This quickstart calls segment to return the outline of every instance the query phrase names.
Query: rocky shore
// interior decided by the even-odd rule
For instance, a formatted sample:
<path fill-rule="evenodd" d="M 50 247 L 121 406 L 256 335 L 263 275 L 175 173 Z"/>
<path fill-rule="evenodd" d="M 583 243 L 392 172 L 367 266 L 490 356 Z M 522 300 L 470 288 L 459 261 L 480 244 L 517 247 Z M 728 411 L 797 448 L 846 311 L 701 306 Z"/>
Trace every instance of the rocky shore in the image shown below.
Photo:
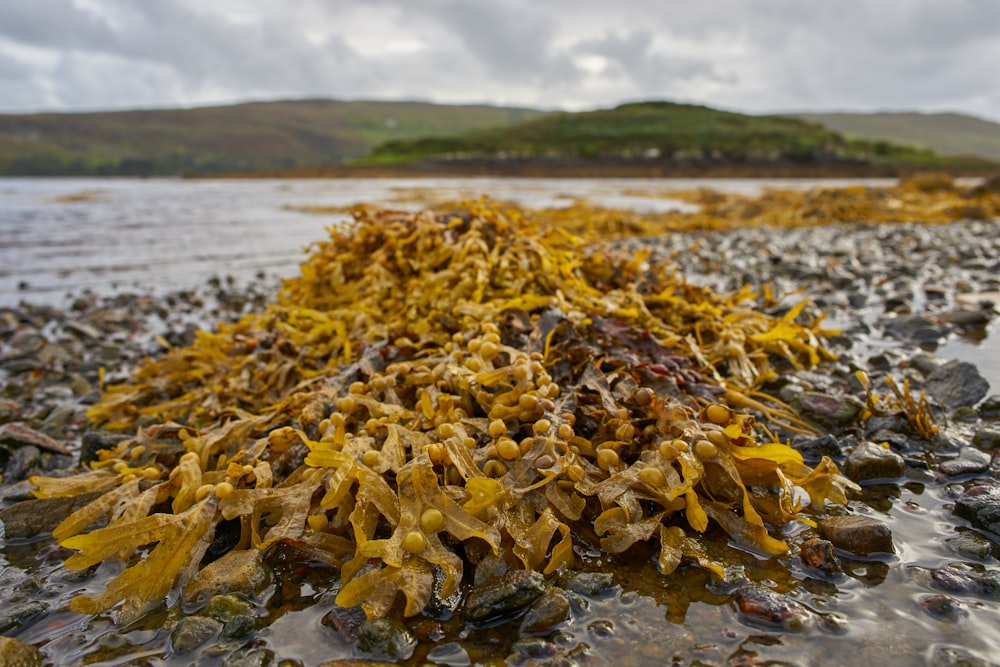
<path fill-rule="evenodd" d="M 546 581 L 525 574 L 475 583 L 459 617 L 465 622 L 380 623 L 332 606 L 330 591 L 277 556 L 248 564 L 232 591 L 260 590 L 300 611 L 314 606 L 313 622 L 337 649 L 297 646 L 271 603 L 247 602 L 246 596 L 217 594 L 200 614 L 170 621 L 160 628 L 114 629 L 105 621 L 67 631 L 67 573 L 57 566 L 59 548 L 20 527 L 36 519 L 18 514 L 16 502 L 30 497 L 30 474 L 58 475 L 105 444 L 106 434 L 89 431 L 85 414 L 103 386 L 127 375 L 145 358 L 191 342 L 198 328 L 233 320 L 265 304 L 277 287 L 261 283 L 239 286 L 222 281 L 161 298 L 138 295 L 77 295 L 62 309 L 22 304 L 0 308 L 0 449 L 4 568 L 0 607 L 0 665 L 102 660 L 119 664 L 186 664 L 195 658 L 221 665 L 316 664 L 333 657 L 396 661 L 410 659 L 419 643 L 435 645 L 422 659 L 435 664 L 461 665 L 498 657 L 488 649 L 505 619 L 520 637 L 503 645 L 507 662 L 518 664 L 638 664 L 672 655 L 682 664 L 757 664 L 760 659 L 800 664 L 859 664 L 880 655 L 882 664 L 1000 665 L 1000 642 L 983 629 L 1000 623 L 1000 398 L 996 367 L 1000 292 L 1000 220 L 936 225 L 855 225 L 786 230 L 750 229 L 618 242 L 679 263 L 688 280 L 726 292 L 773 284 L 779 296 L 801 289 L 832 330 L 825 342 L 837 358 L 809 371 L 784 368 L 764 388 L 825 430 L 821 437 L 798 435 L 790 440 L 810 465 L 828 455 L 860 488 L 850 500 L 850 512 L 821 520 L 818 537 L 801 541 L 783 580 L 759 576 L 751 557 L 742 569 L 756 576 L 736 576 L 722 584 L 684 583 L 681 594 L 657 582 L 649 563 L 634 564 L 629 574 L 587 573 Z M 979 359 L 952 359 L 940 353 L 951 340 L 984 341 Z M 778 314 L 801 297 L 757 305 Z M 670 642 L 651 641 L 635 652 L 635 637 L 671 636 Z M 873 628 L 871 618 L 880 608 L 896 614 Z M 284 576 L 316 594 L 285 591 Z M 24 651 L 25 663 L 8 662 L 14 651 Z M 67 632 L 85 647 L 68 645 Z"/>

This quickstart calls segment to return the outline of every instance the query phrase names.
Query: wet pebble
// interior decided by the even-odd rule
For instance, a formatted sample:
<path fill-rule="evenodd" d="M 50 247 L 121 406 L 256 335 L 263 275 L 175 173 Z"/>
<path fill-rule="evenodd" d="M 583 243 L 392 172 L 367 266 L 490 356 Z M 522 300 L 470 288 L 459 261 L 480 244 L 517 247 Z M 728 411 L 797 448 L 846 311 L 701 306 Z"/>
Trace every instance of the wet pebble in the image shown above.
<path fill-rule="evenodd" d="M 989 469 L 990 461 L 989 455 L 973 447 L 962 447 L 959 451 L 959 455 L 955 458 L 942 462 L 939 466 L 939 470 L 945 475 L 951 477 L 984 472 Z"/>
<path fill-rule="evenodd" d="M 867 516 L 852 514 L 822 519 L 818 524 L 818 529 L 821 536 L 831 542 L 836 548 L 856 556 L 864 557 L 879 554 L 890 554 L 895 552 L 891 531 L 885 523 Z"/>
<path fill-rule="evenodd" d="M 383 660 L 400 661 L 410 658 L 416 646 L 416 640 L 402 623 L 394 619 L 385 619 L 364 620 L 359 626 L 357 639 L 359 648 L 370 657 Z"/>
<path fill-rule="evenodd" d="M 918 601 L 918 606 L 929 615 L 935 618 L 952 622 L 957 622 L 968 616 L 968 611 L 956 600 L 946 595 L 938 594 L 922 596 Z"/>
<path fill-rule="evenodd" d="M 928 656 L 926 664 L 930 667 L 997 667 L 997 663 L 990 661 L 975 654 L 963 647 L 940 645 L 935 645 Z"/>
<path fill-rule="evenodd" d="M 570 611 L 570 602 L 565 592 L 561 588 L 554 587 L 547 590 L 529 608 L 520 626 L 522 634 L 543 634 L 568 618 Z"/>
<path fill-rule="evenodd" d="M 803 605 L 783 595 L 760 586 L 746 586 L 735 591 L 734 598 L 742 617 L 748 624 L 789 631 L 801 630 L 812 621 L 812 613 Z"/>
<path fill-rule="evenodd" d="M 796 402 L 803 416 L 817 423 L 835 430 L 840 429 L 855 422 L 863 406 L 859 400 L 849 395 L 835 395 L 817 392 L 803 392 L 797 397 Z"/>
<path fill-rule="evenodd" d="M 989 540 L 973 530 L 964 530 L 954 537 L 946 539 L 945 542 L 950 550 L 957 555 L 965 558 L 982 560 L 989 558 L 992 554 L 999 550 Z"/>
<path fill-rule="evenodd" d="M 962 494 L 955 504 L 954 511 L 956 515 L 969 521 L 974 527 L 991 532 L 996 536 L 1000 536 L 1000 486 L 976 486 L 969 489 Z"/>
<path fill-rule="evenodd" d="M 973 406 L 986 396 L 989 389 L 989 384 L 974 365 L 968 362 L 957 360 L 953 360 L 946 363 L 936 369 L 927 379 L 923 389 L 932 397 L 949 409 L 953 409 L 964 406 Z"/>
<path fill-rule="evenodd" d="M 205 608 L 204 614 L 222 623 L 222 635 L 227 638 L 234 638 L 246 636 L 254 630 L 256 623 L 256 616 L 253 605 L 239 596 L 230 594 L 212 595 Z"/>
<path fill-rule="evenodd" d="M 608 572 L 576 572 L 567 577 L 563 585 L 566 590 L 580 595 L 593 596 L 599 595 L 604 592 L 611 589 L 614 584 L 614 578 L 612 573 Z"/>
<path fill-rule="evenodd" d="M 870 482 L 899 479 L 905 471 L 905 463 L 903 458 L 892 450 L 869 441 L 865 441 L 857 445 L 846 458 L 843 468 L 844 474 L 853 481 L 860 482 Z"/>
<path fill-rule="evenodd" d="M 986 398 L 978 407 L 978 411 L 982 419 L 991 420 L 1000 419 L 1000 394 L 993 394 Z"/>
<path fill-rule="evenodd" d="M 829 541 L 817 538 L 811 538 L 800 545 L 800 557 L 804 564 L 827 575 L 834 575 L 843 572 L 840 561 L 835 552 L 833 544 Z"/>
<path fill-rule="evenodd" d="M 466 619 L 477 623 L 517 614 L 541 596 L 545 589 L 542 575 L 536 572 L 523 570 L 515 570 L 474 588 L 466 600 L 464 614 Z"/>
<path fill-rule="evenodd" d="M 172 631 L 170 637 L 171 648 L 174 653 L 179 654 L 189 653 L 220 633 L 224 624 L 215 619 L 198 615 L 181 618 Z"/>
<path fill-rule="evenodd" d="M 985 426 L 977 430 L 973 436 L 972 440 L 972 444 L 979 449 L 984 451 L 991 452 L 1000 449 L 1000 428 L 991 425 Z"/>

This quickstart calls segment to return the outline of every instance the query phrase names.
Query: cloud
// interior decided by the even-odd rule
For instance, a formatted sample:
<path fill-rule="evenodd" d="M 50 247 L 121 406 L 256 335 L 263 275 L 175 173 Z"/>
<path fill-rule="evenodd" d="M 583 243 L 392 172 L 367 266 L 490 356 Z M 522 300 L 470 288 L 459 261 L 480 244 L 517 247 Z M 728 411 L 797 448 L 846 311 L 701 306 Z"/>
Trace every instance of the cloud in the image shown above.
<path fill-rule="evenodd" d="M 400 0 L 299 0 L 292 4 L 261 0 L 5 0 L 0 3 L 0 107 L 5 111 L 190 105 L 288 97 L 411 98 L 453 102 L 487 102 L 559 108 L 594 108 L 642 98 L 668 98 L 752 111 L 803 109 L 956 109 L 1000 119 L 1000 17 L 1000 4 L 991 0 L 902 0 L 821 2 L 817 0 L 717 0 L 706 4 L 667 0 L 619 0 L 612 7 L 603 0 L 423 0 L 415 2 Z"/>

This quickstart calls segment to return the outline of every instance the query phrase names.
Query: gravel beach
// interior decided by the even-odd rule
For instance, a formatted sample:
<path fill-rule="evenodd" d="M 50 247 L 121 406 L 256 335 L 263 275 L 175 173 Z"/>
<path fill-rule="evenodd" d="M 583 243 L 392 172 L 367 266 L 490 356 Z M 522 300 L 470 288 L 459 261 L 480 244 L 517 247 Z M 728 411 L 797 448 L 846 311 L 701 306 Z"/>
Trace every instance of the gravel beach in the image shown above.
<path fill-rule="evenodd" d="M 538 588 L 548 605 L 535 604 L 505 658 L 511 664 L 643 664 L 672 655 L 676 664 L 861 664 L 876 659 L 883 665 L 987 665 L 1000 663 L 1000 488 L 1000 370 L 1000 220 L 933 225 L 844 225 L 786 230 L 759 228 L 616 242 L 653 251 L 647 261 L 676 261 L 688 280 L 724 292 L 771 283 L 786 300 L 760 306 L 776 313 L 809 296 L 813 312 L 826 312 L 827 346 L 838 358 L 810 371 L 783 369 L 764 388 L 828 431 L 821 437 L 795 436 L 791 442 L 810 464 L 827 455 L 862 489 L 850 499 L 851 514 L 823 520 L 820 538 L 801 544 L 782 581 L 755 578 L 701 587 L 702 597 L 684 602 L 679 621 L 670 590 L 650 581 L 648 563 L 614 580 L 577 576 Z M 4 525 L 0 632 L 54 664 L 96 660 L 104 664 L 188 664 L 198 643 L 184 633 L 213 637 L 204 664 L 318 664 L 337 655 L 300 644 L 287 615 L 238 631 L 226 631 L 243 613 L 260 618 L 264 611 L 232 609 L 204 616 L 205 624 L 170 617 L 162 628 L 114 629 L 105 618 L 83 625 L 66 610 L 72 578 L 59 568 L 51 540 L 27 537 L 35 519 L 18 514 L 16 501 L 30 498 L 30 474 L 58 475 L 106 443 L 107 434 L 88 430 L 85 413 L 103 385 L 125 377 L 144 359 L 193 341 L 195 330 L 260 310 L 278 287 L 261 281 L 238 285 L 223 280 L 162 297 L 78 294 L 63 308 L 23 304 L 0 308 L 0 500 Z M 403 659 L 410 644 L 433 643 L 427 662 L 457 665 L 497 658 L 426 627 L 358 628 L 359 619 L 331 611 L 330 596 L 318 591 L 296 610 L 311 632 L 333 633 L 341 645 L 375 645 L 366 655 Z M 903 386 L 914 401 L 924 393 L 938 433 L 922 433 L 897 410 L 857 423 L 869 394 L 855 372 L 866 372 L 874 395 L 889 396 Z M 521 591 L 540 586 L 536 581 L 507 582 Z M 280 581 L 280 566 L 270 562 L 268 578 Z"/>

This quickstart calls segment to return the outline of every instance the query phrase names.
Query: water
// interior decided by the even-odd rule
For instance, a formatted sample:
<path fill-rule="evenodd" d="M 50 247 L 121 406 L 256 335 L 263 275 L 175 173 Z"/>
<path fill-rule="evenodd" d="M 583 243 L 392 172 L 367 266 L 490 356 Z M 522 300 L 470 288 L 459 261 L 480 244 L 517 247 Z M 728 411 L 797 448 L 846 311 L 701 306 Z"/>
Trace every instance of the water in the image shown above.
<path fill-rule="evenodd" d="M 198 285 L 211 277 L 231 276 L 243 281 L 260 272 L 286 278 L 295 274 L 307 245 L 325 237 L 325 227 L 346 216 L 317 215 L 296 209 L 309 206 L 342 207 L 358 203 L 373 203 L 411 210 L 432 199 L 474 199 L 485 193 L 498 200 L 512 200 L 531 206 L 565 206 L 579 198 L 609 206 L 654 210 L 684 207 L 681 203 L 651 195 L 666 188 L 711 187 L 748 193 L 759 189 L 763 182 L 746 179 L 691 180 L 621 179 L 307 179 L 303 180 L 63 179 L 0 178 L 0 306 L 12 305 L 21 300 L 58 305 L 66 301 L 67 292 L 89 289 L 102 293 L 124 289 L 158 292 Z M 768 180 L 766 185 L 805 187 L 819 182 Z"/>

